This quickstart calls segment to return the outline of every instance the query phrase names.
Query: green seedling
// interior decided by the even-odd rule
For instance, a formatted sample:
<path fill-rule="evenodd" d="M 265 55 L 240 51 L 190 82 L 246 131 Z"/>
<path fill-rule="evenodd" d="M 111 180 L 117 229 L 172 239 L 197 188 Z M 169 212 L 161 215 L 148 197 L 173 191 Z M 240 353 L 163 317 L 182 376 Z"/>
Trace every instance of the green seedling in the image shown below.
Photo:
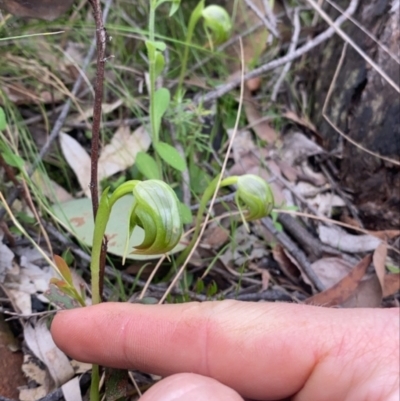
<path fill-rule="evenodd" d="M 145 42 L 147 50 L 149 65 L 149 100 L 151 135 L 154 149 L 158 157 L 175 169 L 182 172 L 187 168 L 186 162 L 177 150 L 172 146 L 167 143 L 160 141 L 160 132 L 162 119 L 169 107 L 171 99 L 170 92 L 167 88 L 160 88 L 156 91 L 156 80 L 161 74 L 165 65 L 165 61 L 163 53 L 166 49 L 166 43 L 155 40 L 155 15 L 157 7 L 166 2 L 171 2 L 170 17 L 179 9 L 180 1 L 162 0 L 150 0 L 149 23 L 149 39 Z M 224 42 L 229 36 L 231 29 L 231 22 L 228 13 L 221 7 L 216 5 L 204 6 L 204 0 L 201 0 L 192 13 L 189 22 L 177 92 L 177 94 L 181 93 L 182 85 L 187 66 L 189 46 L 192 40 L 194 29 L 201 17 L 204 21 L 205 30 L 211 44 Z M 139 168 L 147 178 L 153 178 L 156 176 L 161 176 L 161 169 L 159 163 L 151 162 L 152 168 L 150 174 L 140 164 L 145 158 L 140 152 L 138 156 L 139 164 Z M 158 173 L 155 173 L 154 163 L 157 165 Z"/>
<path fill-rule="evenodd" d="M 180 171 L 186 170 L 186 162 L 175 148 L 168 144 L 160 141 L 160 129 L 162 119 L 170 104 L 170 91 L 166 88 L 155 89 L 156 84 L 156 80 L 160 75 L 164 69 L 165 61 L 163 54 L 166 48 L 165 42 L 155 40 L 155 14 L 157 7 L 166 2 L 171 2 L 170 17 L 178 10 L 180 4 L 180 0 L 150 0 L 149 23 L 149 39 L 145 42 L 149 61 L 149 92 L 151 137 L 154 149 L 159 157 L 170 166 Z M 144 157 L 139 152 L 139 160 L 143 161 Z M 158 164 L 158 171 L 162 170 Z M 153 167 L 152 176 L 155 176 Z"/>
<path fill-rule="evenodd" d="M 5 113 L 2 107 L 0 107 L 0 131 L 5 130 L 6 126 L 7 126 L 6 122 L 6 118 Z"/>
<path fill-rule="evenodd" d="M 190 17 L 185 42 L 184 52 L 182 62 L 178 85 L 177 94 L 180 94 L 182 90 L 183 81 L 186 74 L 189 51 L 189 47 L 192 42 L 195 27 L 200 19 L 203 18 L 204 22 L 204 27 L 210 43 L 210 47 L 213 49 L 214 45 L 224 42 L 229 38 L 232 28 L 232 24 L 229 15 L 225 9 L 217 5 L 210 5 L 205 8 L 205 0 L 202 0 L 197 4 Z"/>

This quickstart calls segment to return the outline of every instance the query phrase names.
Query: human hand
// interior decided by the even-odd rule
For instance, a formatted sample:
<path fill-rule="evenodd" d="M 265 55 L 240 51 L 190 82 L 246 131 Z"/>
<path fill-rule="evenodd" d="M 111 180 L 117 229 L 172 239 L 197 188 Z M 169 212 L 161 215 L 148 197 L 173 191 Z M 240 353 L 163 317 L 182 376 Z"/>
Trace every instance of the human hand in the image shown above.
<path fill-rule="evenodd" d="M 149 305 L 118 303 L 107 303 L 58 313 L 53 321 L 51 329 L 56 344 L 69 355 L 78 360 L 112 367 L 136 369 L 168 377 L 159 382 L 146 392 L 140 401 L 238 401 L 247 398 L 258 400 L 275 400 L 291 397 L 296 401 L 399 401 L 399 344 L 400 320 L 399 309 L 332 309 L 301 305 L 277 303 L 247 303 L 232 301 L 213 302 L 166 305 Z"/>

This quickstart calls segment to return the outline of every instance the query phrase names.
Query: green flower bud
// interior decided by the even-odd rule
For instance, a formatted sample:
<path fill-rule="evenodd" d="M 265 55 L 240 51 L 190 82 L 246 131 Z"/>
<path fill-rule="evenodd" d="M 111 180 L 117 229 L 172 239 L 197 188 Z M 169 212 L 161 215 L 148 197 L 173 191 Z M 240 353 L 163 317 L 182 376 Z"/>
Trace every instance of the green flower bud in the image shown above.
<path fill-rule="evenodd" d="M 235 196 L 236 203 L 239 209 L 244 209 L 248 212 L 244 215 L 247 221 L 254 220 L 268 216 L 271 212 L 274 206 L 274 199 L 272 191 L 269 185 L 263 179 L 258 176 L 250 174 L 246 174 L 238 177 L 237 182 L 238 189 Z"/>
<path fill-rule="evenodd" d="M 232 23 L 229 15 L 225 9 L 220 6 L 216 5 L 209 5 L 202 10 L 202 15 L 204 19 L 204 23 L 205 27 L 211 30 L 213 34 L 213 38 L 216 43 L 221 43 L 225 41 L 229 38 L 231 31 L 232 27 Z"/>
<path fill-rule="evenodd" d="M 137 246 L 134 253 L 148 255 L 165 253 L 173 249 L 179 241 L 182 235 L 182 221 L 178 199 L 172 188 L 162 181 L 158 180 L 149 180 L 140 182 L 133 188 L 134 202 L 130 218 L 130 231 L 132 231 L 136 225 L 140 226 L 145 232 L 145 237 L 141 245 Z"/>

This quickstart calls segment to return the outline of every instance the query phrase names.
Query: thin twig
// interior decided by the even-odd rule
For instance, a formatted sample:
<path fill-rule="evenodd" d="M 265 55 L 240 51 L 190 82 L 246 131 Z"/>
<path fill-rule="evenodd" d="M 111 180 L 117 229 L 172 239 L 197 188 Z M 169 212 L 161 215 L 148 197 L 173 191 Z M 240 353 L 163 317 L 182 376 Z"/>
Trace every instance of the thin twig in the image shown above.
<path fill-rule="evenodd" d="M 285 214 L 278 214 L 278 221 L 282 224 L 285 229 L 285 232 L 288 232 L 306 251 L 313 262 L 318 259 L 322 256 L 321 242 L 317 239 L 297 220 L 293 217 L 289 215 Z"/>
<path fill-rule="evenodd" d="M 263 2 L 265 13 L 271 23 L 274 28 L 276 28 L 277 24 L 277 21 L 279 17 L 275 15 L 273 9 L 272 9 L 270 4 L 270 0 L 263 0 Z"/>
<path fill-rule="evenodd" d="M 248 80 L 254 78 L 294 60 L 300 57 L 330 38 L 334 35 L 336 31 L 335 29 L 347 20 L 347 16 L 353 14 L 357 8 L 360 0 L 352 0 L 344 15 L 338 17 L 332 26 L 298 49 L 290 55 L 286 55 L 278 59 L 273 60 L 244 75 L 244 80 Z M 228 93 L 240 85 L 242 79 L 238 78 L 220 86 L 216 89 L 197 99 L 197 102 L 210 102 L 219 98 Z"/>
<path fill-rule="evenodd" d="M 98 208 L 98 164 L 100 140 L 100 129 L 102 113 L 103 90 L 104 83 L 105 55 L 107 35 L 103 24 L 100 0 L 88 0 L 92 7 L 96 30 L 97 58 L 97 65 L 95 89 L 95 94 L 93 112 L 92 136 L 91 143 L 91 176 L 90 189 L 92 201 L 93 215 L 95 220 Z"/>
<path fill-rule="evenodd" d="M 269 289 L 260 292 L 244 294 L 235 295 L 228 295 L 224 298 L 228 299 L 232 299 L 251 302 L 263 300 L 268 301 L 282 301 L 286 302 L 294 300 L 290 295 L 282 291 L 273 289 Z"/>
<path fill-rule="evenodd" d="M 301 28 L 299 16 L 299 10 L 297 7 L 294 11 L 293 23 L 294 28 L 290 44 L 288 51 L 288 56 L 295 51 L 298 44 Z M 292 63 L 291 61 L 286 63 L 280 75 L 275 84 L 272 92 L 271 99 L 274 103 L 276 101 L 280 88 L 285 78 L 291 67 Z"/>
<path fill-rule="evenodd" d="M 158 261 L 156 265 L 152 270 L 152 271 L 147 280 L 145 285 L 142 290 L 138 298 L 139 300 L 143 299 L 154 277 L 155 276 L 166 257 L 168 255 L 164 254 Z"/>
<path fill-rule="evenodd" d="M 272 34 L 275 37 L 279 39 L 280 35 L 277 29 L 276 28 L 264 15 L 253 2 L 252 0 L 244 0 L 247 5 L 256 15 L 263 23 L 266 27 Z"/>
<path fill-rule="evenodd" d="M 103 127 L 108 127 L 133 126 L 138 125 L 143 123 L 144 122 L 148 121 L 148 117 L 144 117 L 142 118 L 129 118 L 116 120 L 108 121 L 103 122 Z M 72 128 L 85 128 L 91 130 L 92 128 L 92 124 L 88 124 L 87 122 L 66 122 L 65 125 Z"/>
<path fill-rule="evenodd" d="M 102 108 L 104 85 L 104 77 L 106 57 L 105 54 L 106 48 L 107 34 L 103 22 L 101 5 L 100 0 L 88 0 L 92 7 L 96 28 L 97 62 L 94 105 L 93 110 L 92 136 L 91 143 L 91 175 L 90 188 L 94 221 L 96 218 L 99 202 L 98 189 L 98 164 L 100 141 L 100 128 L 102 116 Z M 105 265 L 107 250 L 107 239 L 105 235 L 102 242 L 101 252 L 99 259 L 99 290 L 100 296 L 102 296 L 104 284 L 104 279 Z"/>
<path fill-rule="evenodd" d="M 269 218 L 262 218 L 262 223 L 275 237 L 278 241 L 294 258 L 298 262 L 302 269 L 304 273 L 308 278 L 315 288 L 319 291 L 323 291 L 325 288 L 319 278 L 312 269 L 310 264 L 302 250 L 300 250 L 294 242 L 283 232 L 279 232 L 275 227 L 273 221 Z"/>

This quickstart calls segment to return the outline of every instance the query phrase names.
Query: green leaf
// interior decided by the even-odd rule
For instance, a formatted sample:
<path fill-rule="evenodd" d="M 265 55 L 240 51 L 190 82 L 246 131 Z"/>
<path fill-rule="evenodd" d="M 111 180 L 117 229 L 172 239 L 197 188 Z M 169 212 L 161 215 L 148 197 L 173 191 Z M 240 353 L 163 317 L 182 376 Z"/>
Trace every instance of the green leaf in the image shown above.
<path fill-rule="evenodd" d="M 182 217 L 182 220 L 183 224 L 188 224 L 192 223 L 193 219 L 193 217 L 191 209 L 185 204 L 181 202 L 180 204 L 180 208 Z"/>
<path fill-rule="evenodd" d="M 169 15 L 170 17 L 174 14 L 176 13 L 176 12 L 179 8 L 181 0 L 159 0 L 156 4 L 156 8 L 162 4 L 168 2 L 172 2 L 171 7 Z"/>
<path fill-rule="evenodd" d="M 145 43 L 146 46 L 148 51 L 149 59 L 150 57 L 150 51 L 153 55 L 155 51 L 158 50 L 162 52 L 166 50 L 166 43 L 161 41 L 154 41 L 146 40 Z"/>
<path fill-rule="evenodd" d="M 155 77 L 158 78 L 161 74 L 164 69 L 165 65 L 165 60 L 163 55 L 160 51 L 156 51 L 155 56 Z"/>
<path fill-rule="evenodd" d="M 106 368 L 105 372 L 105 401 L 117 401 L 122 399 L 126 399 L 129 391 L 129 378 L 128 371 L 126 370 L 110 368 Z"/>
<path fill-rule="evenodd" d="M 172 146 L 164 142 L 160 142 L 154 145 L 155 149 L 161 158 L 168 164 L 177 170 L 182 172 L 186 170 L 186 163 L 178 151 Z"/>
<path fill-rule="evenodd" d="M 400 272 L 400 268 L 396 266 L 388 264 L 389 265 L 386 265 L 387 268 L 390 273 L 399 274 Z"/>
<path fill-rule="evenodd" d="M 191 29 L 192 30 L 194 30 L 194 28 L 199 19 L 202 15 L 202 13 L 204 9 L 204 4 L 205 0 L 200 0 L 196 7 L 194 9 L 190 17 L 188 31 Z"/>
<path fill-rule="evenodd" d="M 189 166 L 190 182 L 192 191 L 193 191 L 197 194 L 203 194 L 208 185 L 211 180 L 210 176 L 202 169 L 197 166 L 193 161 Z"/>
<path fill-rule="evenodd" d="M 6 118 L 5 113 L 2 107 L 0 107 L 0 131 L 4 130 L 5 129 L 7 125 L 6 122 Z"/>
<path fill-rule="evenodd" d="M 73 282 L 72 275 L 70 269 L 64 259 L 57 255 L 52 256 L 56 265 L 65 281 L 71 286 L 73 286 Z"/>
<path fill-rule="evenodd" d="M 136 156 L 135 164 L 140 173 L 148 179 L 161 179 L 160 173 L 156 162 L 154 158 L 146 153 L 144 152 L 138 152 Z"/>
<path fill-rule="evenodd" d="M 154 96 L 155 116 L 154 115 L 155 121 L 155 126 L 154 128 L 156 132 L 153 134 L 155 138 L 158 138 L 158 134 L 160 129 L 161 123 L 162 118 L 168 108 L 170 101 L 170 93 L 168 89 L 164 88 L 160 88 L 155 92 Z"/>
<path fill-rule="evenodd" d="M 55 285 L 54 284 L 50 284 L 48 289 L 43 295 L 53 303 L 58 306 L 62 309 L 72 309 L 77 308 L 80 306 L 78 302 L 70 296 L 68 295 Z"/>
<path fill-rule="evenodd" d="M 5 144 L 1 142 L 0 143 L 0 153 L 2 156 L 4 160 L 8 165 L 16 168 L 22 171 L 25 163 L 23 159 L 18 155 L 14 153 L 10 147 Z"/>
<path fill-rule="evenodd" d="M 218 287 L 217 283 L 213 280 L 207 287 L 206 295 L 207 297 L 211 297 L 215 295 L 218 291 Z"/>
<path fill-rule="evenodd" d="M 174 15 L 178 9 L 179 9 L 181 0 L 172 0 L 171 8 L 170 11 L 169 15 L 170 17 Z"/>

